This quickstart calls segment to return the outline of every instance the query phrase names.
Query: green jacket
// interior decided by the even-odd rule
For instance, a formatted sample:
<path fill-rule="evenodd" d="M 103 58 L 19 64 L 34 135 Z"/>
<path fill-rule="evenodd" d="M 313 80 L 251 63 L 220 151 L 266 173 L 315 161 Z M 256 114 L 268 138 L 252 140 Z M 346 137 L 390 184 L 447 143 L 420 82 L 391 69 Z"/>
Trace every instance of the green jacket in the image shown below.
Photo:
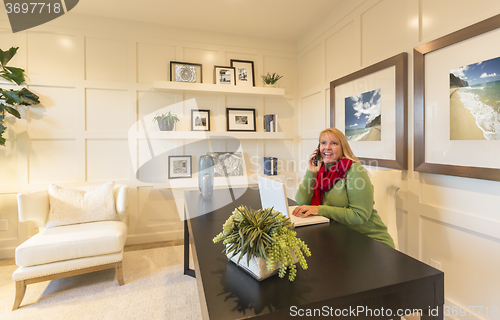
<path fill-rule="evenodd" d="M 319 206 L 319 215 L 327 217 L 338 222 L 346 225 L 359 232 L 388 245 L 393 248 L 395 248 L 394 242 L 377 212 L 373 207 L 374 202 L 373 197 L 373 186 L 364 167 L 357 163 L 353 163 L 346 173 L 346 178 L 336 182 L 333 188 L 326 192 L 323 197 L 323 205 Z M 299 186 L 296 196 L 297 205 L 310 205 L 314 190 L 313 188 L 315 180 L 316 174 L 307 170 L 302 182 Z"/>

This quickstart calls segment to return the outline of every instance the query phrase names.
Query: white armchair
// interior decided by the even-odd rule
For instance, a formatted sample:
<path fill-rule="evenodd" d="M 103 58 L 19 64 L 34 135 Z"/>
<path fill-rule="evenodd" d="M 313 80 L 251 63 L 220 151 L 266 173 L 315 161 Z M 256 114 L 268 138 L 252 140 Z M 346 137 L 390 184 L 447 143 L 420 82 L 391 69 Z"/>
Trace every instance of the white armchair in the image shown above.
<path fill-rule="evenodd" d="M 122 267 L 123 250 L 127 235 L 126 221 L 128 202 L 128 185 L 116 185 L 113 190 L 113 195 L 118 215 L 121 221 L 101 221 L 75 224 L 45 228 L 49 214 L 49 191 L 42 191 L 17 195 L 20 222 L 33 221 L 38 225 L 40 232 L 26 241 L 17 248 L 15 254 L 16 264 L 20 267 L 13 273 L 12 277 L 16 284 L 16 295 L 13 310 L 18 309 L 23 299 L 27 285 L 35 283 L 102 270 L 106 269 L 115 268 L 115 278 L 120 285 L 124 285 Z"/>

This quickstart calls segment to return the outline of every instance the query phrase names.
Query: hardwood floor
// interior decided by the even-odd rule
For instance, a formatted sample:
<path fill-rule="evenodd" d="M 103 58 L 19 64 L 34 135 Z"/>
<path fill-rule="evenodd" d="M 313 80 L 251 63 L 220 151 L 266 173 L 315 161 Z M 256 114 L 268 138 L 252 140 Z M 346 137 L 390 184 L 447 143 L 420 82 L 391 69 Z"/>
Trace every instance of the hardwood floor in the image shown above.
<path fill-rule="evenodd" d="M 168 241 L 158 242 L 142 244 L 138 244 L 125 246 L 124 250 L 125 252 L 130 251 L 144 250 L 149 249 L 174 246 L 183 245 L 183 239 L 178 239 L 176 240 L 172 240 Z M 10 258 L 8 259 L 0 259 L 0 267 L 6 266 L 15 265 L 15 260 L 14 258 Z"/>

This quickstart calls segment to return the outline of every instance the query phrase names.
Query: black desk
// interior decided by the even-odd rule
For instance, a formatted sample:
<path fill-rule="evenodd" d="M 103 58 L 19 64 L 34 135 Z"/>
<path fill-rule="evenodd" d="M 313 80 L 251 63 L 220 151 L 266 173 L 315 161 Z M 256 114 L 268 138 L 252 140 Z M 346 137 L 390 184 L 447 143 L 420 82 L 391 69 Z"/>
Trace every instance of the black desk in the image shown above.
<path fill-rule="evenodd" d="M 275 319 L 295 318 L 302 314 L 320 315 L 384 319 L 397 318 L 396 309 L 402 309 L 402 313 L 417 309 L 425 311 L 422 319 L 443 319 L 444 289 L 444 276 L 442 272 L 336 222 L 297 228 L 297 236 L 306 242 L 312 254 L 307 260 L 308 270 L 297 267 L 297 276 L 294 282 L 274 276 L 259 282 L 226 258 L 222 253 L 223 243 L 214 244 L 211 239 L 222 230 L 222 226 L 235 207 L 231 204 L 211 212 L 213 208 L 228 200 L 226 190 L 214 190 L 214 197 L 210 200 L 202 199 L 198 191 L 185 191 L 186 215 L 193 217 L 202 210 L 209 213 L 187 220 L 185 224 L 185 244 L 190 238 L 192 246 L 195 270 L 203 315 L 205 319 L 240 319 L 244 318 Z M 249 189 L 234 203 L 260 208 L 260 197 L 257 189 Z M 189 254 L 189 246 L 185 245 L 185 253 Z M 390 315 L 388 309 L 394 310 Z"/>

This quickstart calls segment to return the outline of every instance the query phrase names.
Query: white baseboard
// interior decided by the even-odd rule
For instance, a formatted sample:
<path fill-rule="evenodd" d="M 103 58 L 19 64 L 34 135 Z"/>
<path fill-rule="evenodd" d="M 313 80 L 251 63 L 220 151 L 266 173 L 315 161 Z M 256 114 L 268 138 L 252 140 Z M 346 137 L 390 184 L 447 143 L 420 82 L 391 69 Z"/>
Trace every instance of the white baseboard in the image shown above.
<path fill-rule="evenodd" d="M 15 251 L 16 247 L 7 247 L 5 248 L 0 248 L 0 259 L 10 259 L 15 257 Z"/>
<path fill-rule="evenodd" d="M 184 239 L 184 230 L 176 230 L 174 231 L 165 232 L 157 233 L 159 232 L 144 234 L 136 234 L 127 236 L 126 245 L 142 244 L 146 243 L 159 242 L 175 240 Z"/>

